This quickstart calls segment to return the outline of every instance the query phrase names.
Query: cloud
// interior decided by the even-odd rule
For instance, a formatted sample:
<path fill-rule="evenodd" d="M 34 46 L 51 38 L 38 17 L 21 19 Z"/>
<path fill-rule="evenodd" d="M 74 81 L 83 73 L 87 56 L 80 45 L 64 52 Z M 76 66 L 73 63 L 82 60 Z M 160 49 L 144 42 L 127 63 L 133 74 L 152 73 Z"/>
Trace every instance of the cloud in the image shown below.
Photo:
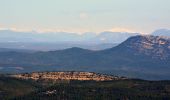
<path fill-rule="evenodd" d="M 25 28 L 21 27 L 23 28 L 17 27 L 11 27 L 7 28 L 3 27 L 0 27 L 0 31 L 3 30 L 7 30 L 17 32 L 29 32 L 33 33 L 31 32 L 36 33 L 42 33 L 40 34 L 47 33 L 51 33 L 64 32 L 73 33 L 81 35 L 82 34 L 88 32 L 92 32 L 84 28 L 71 28 L 73 27 L 67 28 L 69 27 L 65 28 L 61 27 L 57 28 L 58 27 L 44 28 L 39 28 L 33 29 L 29 28 Z"/>
<path fill-rule="evenodd" d="M 12 27 L 8 28 L 4 27 L 0 27 L 0 30 L 8 30 L 18 32 L 28 32 L 32 31 L 32 30 L 25 28 L 18 28 Z"/>
<path fill-rule="evenodd" d="M 85 12 L 83 12 L 79 14 L 80 19 L 88 19 L 89 18 L 89 14 Z"/>
<path fill-rule="evenodd" d="M 133 32 L 131 33 L 136 32 L 134 30 L 127 28 L 116 27 L 111 29 L 110 29 L 107 31 L 116 32 Z"/>

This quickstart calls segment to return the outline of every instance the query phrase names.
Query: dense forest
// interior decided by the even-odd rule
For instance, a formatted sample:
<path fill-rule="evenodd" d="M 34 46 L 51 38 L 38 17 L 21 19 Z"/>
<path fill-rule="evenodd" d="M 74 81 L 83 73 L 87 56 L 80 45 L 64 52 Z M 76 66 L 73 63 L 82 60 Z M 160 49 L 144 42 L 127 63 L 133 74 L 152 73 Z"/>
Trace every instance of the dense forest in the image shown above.
<path fill-rule="evenodd" d="M 41 80 L 37 81 L 29 80 L 22 80 L 8 77 L 4 76 L 0 76 L 0 100 L 169 100 L 170 98 L 170 81 L 148 81 L 136 79 L 119 80 L 109 81 L 99 81 L 101 82 L 93 81 L 70 81 L 60 80 L 57 82 L 47 81 Z"/>

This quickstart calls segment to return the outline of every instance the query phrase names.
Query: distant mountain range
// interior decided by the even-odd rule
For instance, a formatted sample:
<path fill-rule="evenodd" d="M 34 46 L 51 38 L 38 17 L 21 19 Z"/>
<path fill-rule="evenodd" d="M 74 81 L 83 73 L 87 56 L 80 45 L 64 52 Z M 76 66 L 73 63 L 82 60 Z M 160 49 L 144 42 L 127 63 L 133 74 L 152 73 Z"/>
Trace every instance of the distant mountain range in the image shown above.
<path fill-rule="evenodd" d="M 151 34 L 153 35 L 158 36 L 170 36 L 170 30 L 168 29 L 159 29 L 155 31 Z"/>
<path fill-rule="evenodd" d="M 17 32 L 9 30 L 0 30 L 0 48 L 13 49 L 20 49 L 25 50 L 23 49 L 34 51 L 46 51 L 57 50 L 66 49 L 74 47 L 79 47 L 84 49 L 95 50 L 101 50 L 110 48 L 119 44 L 124 41 L 128 38 L 132 36 L 138 35 L 138 33 L 117 32 L 103 32 L 98 34 L 90 32 L 85 33 L 81 34 L 81 35 L 77 33 L 59 32 L 42 33 L 34 32 Z"/>
<path fill-rule="evenodd" d="M 0 52 L 0 61 L 1 71 L 8 72 L 24 72 L 35 71 L 58 70 L 67 71 L 71 70 L 80 71 L 91 71 L 107 73 L 139 78 L 150 79 L 170 79 L 169 77 L 170 73 L 169 74 L 170 66 L 170 39 L 168 38 L 161 37 L 157 36 L 143 36 L 137 35 L 139 36 L 134 36 L 129 38 L 118 46 L 108 49 L 97 51 L 93 51 L 85 49 L 83 49 L 75 47 L 69 49 L 53 51 L 45 52 L 36 52 L 32 53 L 18 52 Z"/>
<path fill-rule="evenodd" d="M 124 41 L 128 38 L 132 36 L 140 35 L 138 34 L 140 33 L 135 33 L 121 32 L 113 32 L 105 31 L 107 32 L 103 32 L 101 33 L 95 37 L 88 40 L 89 42 L 94 43 L 117 43 L 118 44 Z"/>
<path fill-rule="evenodd" d="M 107 31 L 99 33 L 88 32 L 81 34 L 77 33 L 61 32 L 51 32 L 41 33 L 33 31 L 31 32 L 18 32 L 10 30 L 0 30 L 0 43 L 30 43 L 28 42 L 33 43 L 66 43 L 64 42 L 69 43 L 67 42 L 74 43 L 89 43 L 98 44 L 103 43 L 120 43 L 124 41 L 128 38 L 132 36 L 140 35 L 140 33 L 136 33 L 122 32 L 113 32 Z M 168 29 L 158 29 L 151 33 L 150 34 L 150 35 L 159 36 L 170 36 L 170 30 Z"/>
<path fill-rule="evenodd" d="M 88 32 L 81 34 L 76 33 L 60 32 L 51 32 L 47 33 L 29 32 L 17 32 L 9 30 L 0 30 L 0 42 L 7 42 L 11 43 L 22 42 L 29 42 L 33 43 L 38 42 L 57 43 L 69 42 L 74 43 L 74 42 L 85 43 L 96 43 L 94 44 L 103 43 L 120 43 L 122 42 L 131 36 L 133 36 L 138 34 L 140 33 L 136 33 L 118 32 L 103 32 L 98 34 L 90 32 Z"/>
<path fill-rule="evenodd" d="M 77 47 L 85 49 L 94 50 L 102 50 L 111 48 L 121 43 L 131 36 L 135 36 L 140 34 L 138 33 L 118 32 L 110 32 L 108 31 L 102 32 L 98 34 L 90 32 L 88 32 L 81 34 L 81 35 L 77 33 L 59 32 L 40 33 L 32 31 L 33 32 L 17 32 L 9 30 L 0 30 L 0 48 L 16 50 L 20 49 L 26 51 L 46 51 L 59 50 L 66 49 L 74 47 Z M 170 30 L 166 29 L 160 29 L 155 31 L 150 35 L 157 36 L 170 36 Z"/>

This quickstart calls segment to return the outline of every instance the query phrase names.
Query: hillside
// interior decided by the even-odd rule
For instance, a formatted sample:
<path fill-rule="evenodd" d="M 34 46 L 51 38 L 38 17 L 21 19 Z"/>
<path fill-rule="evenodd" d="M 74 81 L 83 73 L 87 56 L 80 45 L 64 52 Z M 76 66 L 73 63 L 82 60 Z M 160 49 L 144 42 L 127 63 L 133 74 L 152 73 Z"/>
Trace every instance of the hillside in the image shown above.
<path fill-rule="evenodd" d="M 168 81 L 148 81 L 136 79 L 117 80 L 105 81 L 81 81 L 73 80 L 67 81 L 59 80 L 55 82 L 54 81 L 46 80 L 47 81 L 41 80 L 26 80 L 22 79 L 22 80 L 4 76 L 0 76 L 0 99 L 3 100 L 64 100 L 115 100 L 128 100 L 126 99 L 135 100 L 169 100 L 170 98 L 170 82 Z"/>
<path fill-rule="evenodd" d="M 36 90 L 36 88 L 37 88 L 35 84 L 33 84 L 30 82 L 23 80 L 16 79 L 14 78 L 8 77 L 5 75 L 0 75 L 0 100 L 8 100 L 15 97 L 20 96 L 26 95 Z"/>

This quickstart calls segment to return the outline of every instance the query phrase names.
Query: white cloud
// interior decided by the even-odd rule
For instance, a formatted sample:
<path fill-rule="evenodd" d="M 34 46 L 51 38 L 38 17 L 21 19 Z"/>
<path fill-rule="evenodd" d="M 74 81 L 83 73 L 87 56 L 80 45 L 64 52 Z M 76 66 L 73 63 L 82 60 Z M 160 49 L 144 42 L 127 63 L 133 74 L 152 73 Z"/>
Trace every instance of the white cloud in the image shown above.
<path fill-rule="evenodd" d="M 80 19 L 88 19 L 89 17 L 88 13 L 83 12 L 79 14 Z"/>
<path fill-rule="evenodd" d="M 127 28 L 116 27 L 111 29 L 107 30 L 109 31 L 116 32 L 136 32 L 134 30 Z"/>

